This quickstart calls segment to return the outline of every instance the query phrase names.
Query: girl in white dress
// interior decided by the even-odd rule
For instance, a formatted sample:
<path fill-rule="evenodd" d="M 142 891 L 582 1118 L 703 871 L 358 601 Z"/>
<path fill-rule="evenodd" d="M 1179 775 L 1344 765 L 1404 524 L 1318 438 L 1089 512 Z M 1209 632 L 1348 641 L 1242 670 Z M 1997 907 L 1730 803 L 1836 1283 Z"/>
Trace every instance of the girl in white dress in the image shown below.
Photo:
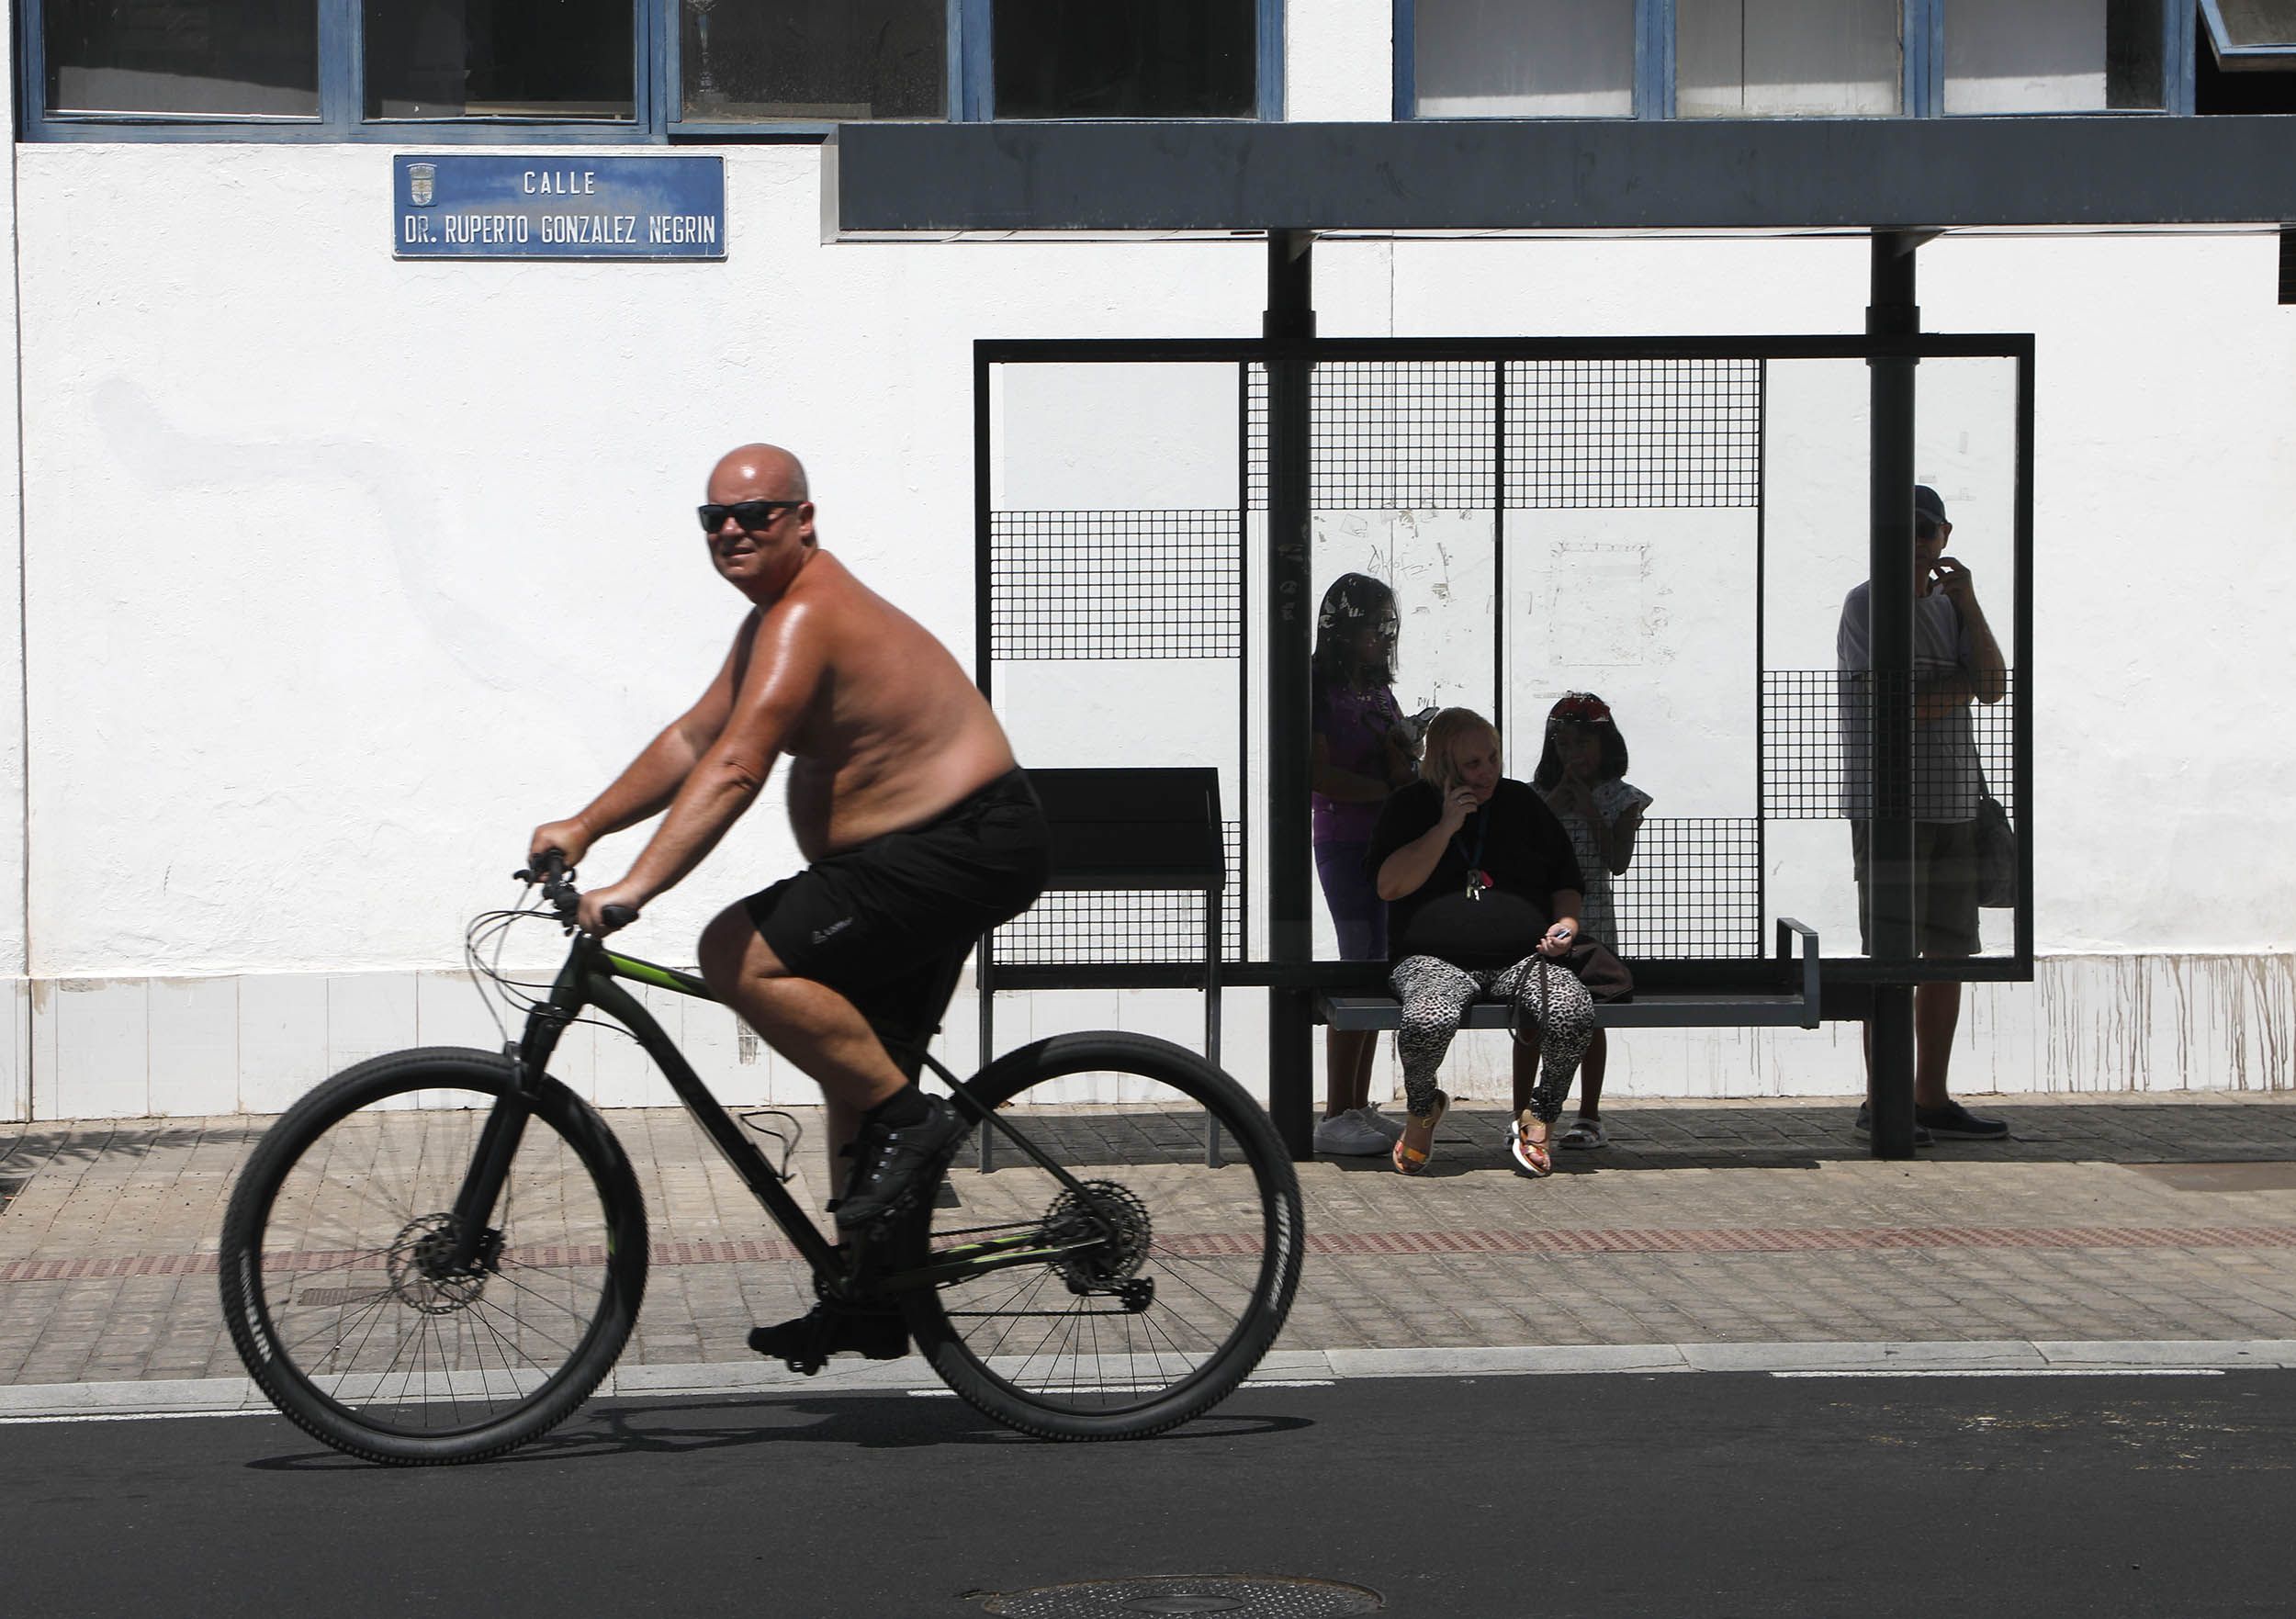
<path fill-rule="evenodd" d="M 1607 704 L 1593 693 L 1571 691 L 1554 703 L 1546 724 L 1544 751 L 1532 781 L 1570 836 L 1584 882 L 1581 919 L 1582 937 L 1619 951 L 1611 879 L 1627 870 L 1643 815 L 1653 798 L 1624 780 L 1629 753 Z M 1581 1062 L 1578 1118 L 1559 1140 L 1563 1148 L 1597 1148 L 1607 1144 L 1599 1109 L 1607 1058 L 1606 1033 L 1597 1027 Z"/>

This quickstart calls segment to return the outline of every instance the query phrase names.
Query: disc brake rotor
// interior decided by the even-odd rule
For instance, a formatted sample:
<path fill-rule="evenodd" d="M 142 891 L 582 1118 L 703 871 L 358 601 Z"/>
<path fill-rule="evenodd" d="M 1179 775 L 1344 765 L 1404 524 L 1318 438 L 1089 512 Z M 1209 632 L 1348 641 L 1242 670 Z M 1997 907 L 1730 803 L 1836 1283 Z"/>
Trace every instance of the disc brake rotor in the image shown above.
<path fill-rule="evenodd" d="M 482 1242 L 472 1267 L 457 1270 L 453 1265 L 456 1223 L 450 1212 L 420 1217 L 404 1227 L 394 1240 L 387 1256 L 387 1270 L 391 1291 L 409 1306 L 425 1314 L 446 1315 L 467 1309 L 482 1296 L 490 1269 L 500 1250 L 500 1233 L 490 1231 Z"/>

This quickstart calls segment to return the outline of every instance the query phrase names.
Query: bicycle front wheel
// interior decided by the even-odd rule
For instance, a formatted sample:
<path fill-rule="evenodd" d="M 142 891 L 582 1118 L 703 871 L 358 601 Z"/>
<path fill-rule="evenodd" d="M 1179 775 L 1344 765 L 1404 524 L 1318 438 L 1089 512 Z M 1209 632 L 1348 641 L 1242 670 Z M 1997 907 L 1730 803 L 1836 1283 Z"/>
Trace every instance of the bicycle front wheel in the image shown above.
<path fill-rule="evenodd" d="M 928 1213 L 924 1265 L 979 1270 L 904 1299 L 912 1335 L 951 1389 L 992 1418 L 1038 1436 L 1075 1439 L 1139 1437 L 1194 1418 L 1231 1392 L 1258 1363 L 1282 1326 L 1298 1283 L 1302 1246 L 1300 1193 L 1290 1161 L 1266 1114 L 1231 1077 L 1180 1046 L 1137 1035 L 1098 1033 L 1055 1037 L 1005 1055 L 966 1086 L 1033 1147 L 1034 1157 L 991 1126 L 975 1126 L 951 1161 Z M 1207 1127 L 1217 1125 L 1221 1164 L 1207 1165 Z M 978 1148 L 985 1130 L 990 1145 L 986 1167 Z"/>
<path fill-rule="evenodd" d="M 643 1292 L 647 1249 L 641 1196 L 626 1158 L 597 1113 L 554 1079 L 532 1096 L 501 1192 L 462 1262 L 456 1204 L 498 1105 L 519 1095 L 510 1060 L 473 1050 L 435 1047 L 396 1053 L 356 1065 L 318 1087 L 280 1118 L 252 1154 L 227 1209 L 219 1259 L 224 1319 L 249 1373 L 281 1411 L 327 1445 L 370 1460 L 417 1464 L 478 1460 L 534 1438 L 570 1414 L 610 1369 L 630 1331 Z"/>

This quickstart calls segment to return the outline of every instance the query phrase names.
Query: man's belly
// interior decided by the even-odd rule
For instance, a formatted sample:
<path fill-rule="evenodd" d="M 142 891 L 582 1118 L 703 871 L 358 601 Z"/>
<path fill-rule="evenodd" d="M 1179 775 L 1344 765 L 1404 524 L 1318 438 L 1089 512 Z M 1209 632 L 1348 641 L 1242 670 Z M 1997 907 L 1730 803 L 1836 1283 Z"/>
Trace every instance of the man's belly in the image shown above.
<path fill-rule="evenodd" d="M 789 797 L 790 822 L 802 854 L 810 861 L 932 821 L 1014 768 L 1008 750 L 999 747 L 992 748 L 947 749 L 929 761 L 916 761 L 897 774 L 872 774 L 849 768 L 841 772 L 801 759 L 793 770 Z"/>

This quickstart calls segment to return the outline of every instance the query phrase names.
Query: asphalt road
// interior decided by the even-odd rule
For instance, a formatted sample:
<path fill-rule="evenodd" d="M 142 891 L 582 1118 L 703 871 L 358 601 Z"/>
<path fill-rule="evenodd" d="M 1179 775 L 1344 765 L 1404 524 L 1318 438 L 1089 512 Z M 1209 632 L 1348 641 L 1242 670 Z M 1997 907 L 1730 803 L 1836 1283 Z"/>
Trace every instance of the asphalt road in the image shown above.
<path fill-rule="evenodd" d="M 1268 1573 L 1322 1577 L 1372 1588 L 1393 1614 L 1435 1615 L 2200 1615 L 2290 1613 L 2296 1566 L 2296 1373 L 2204 1377 L 1788 1378 L 1718 1374 L 1385 1380 L 1244 1390 L 1211 1418 L 1145 1444 L 1060 1446 L 1012 1437 L 951 1399 L 888 1394 L 601 1405 L 510 1459 L 456 1469 L 392 1470 L 350 1462 L 271 1417 L 0 1425 L 0 1606 L 12 1614 L 729 1613 L 881 1619 L 982 1613 L 978 1592 L 1146 1575 Z"/>

